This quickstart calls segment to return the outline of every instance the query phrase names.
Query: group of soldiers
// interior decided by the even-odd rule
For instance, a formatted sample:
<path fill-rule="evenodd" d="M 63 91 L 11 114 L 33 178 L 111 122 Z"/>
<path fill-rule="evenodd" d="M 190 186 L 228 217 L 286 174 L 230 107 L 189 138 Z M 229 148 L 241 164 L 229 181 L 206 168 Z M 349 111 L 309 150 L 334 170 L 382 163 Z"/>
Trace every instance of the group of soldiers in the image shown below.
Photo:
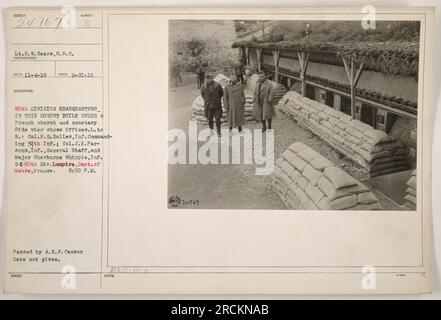
<path fill-rule="evenodd" d="M 214 130 L 214 121 L 216 124 L 216 130 L 219 137 L 221 136 L 222 99 L 227 113 L 227 123 L 231 132 L 233 128 L 237 128 L 239 132 L 242 132 L 242 127 L 245 123 L 245 99 L 243 69 L 241 71 L 235 68 L 235 72 L 230 77 L 230 84 L 223 89 L 221 85 L 214 81 L 213 77 L 209 74 L 205 75 L 205 82 L 201 88 L 201 95 L 204 101 L 204 110 L 210 129 Z M 254 93 L 254 99 L 253 112 L 254 118 L 262 123 L 262 130 L 264 133 L 267 129 L 271 129 L 272 119 L 275 115 L 275 110 L 273 102 L 273 89 L 272 85 L 263 72 L 259 72 L 259 78 Z"/>

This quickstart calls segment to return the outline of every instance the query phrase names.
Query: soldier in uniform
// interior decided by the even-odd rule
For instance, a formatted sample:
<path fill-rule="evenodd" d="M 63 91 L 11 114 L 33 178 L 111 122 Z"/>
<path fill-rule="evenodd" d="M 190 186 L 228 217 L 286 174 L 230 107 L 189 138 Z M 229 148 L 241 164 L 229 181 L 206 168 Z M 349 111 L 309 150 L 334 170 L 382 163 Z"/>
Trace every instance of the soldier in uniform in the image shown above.
<path fill-rule="evenodd" d="M 273 87 L 271 83 L 263 72 L 259 72 L 259 79 L 257 82 L 254 94 L 254 115 L 255 119 L 262 122 L 262 130 L 264 133 L 267 129 L 271 129 L 272 119 L 275 115 L 275 110 L 273 102 Z"/>
<path fill-rule="evenodd" d="M 205 75 L 207 67 L 207 63 L 202 61 L 198 66 L 196 70 L 196 74 L 198 89 L 202 89 L 201 88 L 203 85 L 205 77 Z"/>
<path fill-rule="evenodd" d="M 223 91 L 222 87 L 219 83 L 215 82 L 211 75 L 207 74 L 205 83 L 202 87 L 201 92 L 201 96 L 204 101 L 204 107 L 205 115 L 208 121 L 210 130 L 213 130 L 213 118 L 216 123 L 217 134 L 220 138 L 221 134 L 221 127 L 222 107 L 222 103 Z"/>
<path fill-rule="evenodd" d="M 230 133 L 233 128 L 238 128 L 240 133 L 245 120 L 244 111 L 245 101 L 245 97 L 244 88 L 242 84 L 238 82 L 237 76 L 233 74 L 231 77 L 231 84 L 224 88 L 224 105 L 227 111 L 228 115 L 227 122 L 229 127 Z"/>

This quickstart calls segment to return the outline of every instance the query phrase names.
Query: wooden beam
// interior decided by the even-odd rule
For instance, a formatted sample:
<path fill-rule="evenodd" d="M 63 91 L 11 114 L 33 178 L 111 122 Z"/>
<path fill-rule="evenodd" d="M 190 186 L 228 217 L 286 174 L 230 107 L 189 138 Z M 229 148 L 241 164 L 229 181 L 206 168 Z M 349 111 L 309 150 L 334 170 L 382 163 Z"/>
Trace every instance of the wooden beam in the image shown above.
<path fill-rule="evenodd" d="M 250 66 L 249 51 L 249 47 L 245 47 L 245 54 L 246 66 L 248 67 Z"/>
<path fill-rule="evenodd" d="M 272 50 L 274 62 L 274 65 L 277 66 L 279 65 L 280 55 L 280 50 Z"/>
<path fill-rule="evenodd" d="M 272 51 L 274 63 L 275 69 L 275 74 L 274 81 L 277 82 L 279 81 L 279 74 L 278 69 L 280 57 L 280 51 L 278 50 L 274 50 Z"/>
<path fill-rule="evenodd" d="M 309 62 L 309 52 L 307 52 L 304 58 L 304 60 L 303 65 L 304 69 L 303 71 L 306 76 L 306 73 Z"/>
<path fill-rule="evenodd" d="M 302 57 L 301 52 L 297 52 L 297 55 L 300 66 L 300 74 L 303 69 L 303 61 Z"/>
<path fill-rule="evenodd" d="M 350 81 L 351 87 L 351 113 L 353 120 L 355 117 L 355 90 L 354 81 L 355 77 L 354 70 L 355 69 L 354 64 L 354 60 L 355 59 L 351 58 L 351 64 L 350 71 L 351 83 Z"/>
<path fill-rule="evenodd" d="M 360 79 L 363 69 L 364 63 L 361 63 L 359 67 L 355 71 L 356 67 L 356 63 L 354 58 L 351 58 L 350 62 L 350 66 L 349 64 L 345 57 L 342 57 L 343 61 L 346 72 L 350 86 L 351 92 L 350 96 L 351 98 L 351 114 L 354 119 L 356 115 L 355 113 L 356 109 L 356 87 Z"/>
<path fill-rule="evenodd" d="M 244 47 L 239 47 L 239 53 L 240 59 L 243 61 L 241 62 L 245 62 L 246 58 L 245 49 Z"/>
<path fill-rule="evenodd" d="M 336 110 L 340 111 L 341 109 L 341 98 L 342 96 L 336 93 L 334 93 L 333 96 L 333 106 Z"/>
<path fill-rule="evenodd" d="M 343 59 L 344 66 L 346 71 L 347 77 L 349 81 L 350 84 L 352 80 L 350 74 L 350 70 L 347 62 L 345 57 L 341 58 Z"/>
<path fill-rule="evenodd" d="M 257 61 L 258 65 L 258 70 L 259 72 L 262 71 L 262 62 L 261 64 L 262 56 L 262 50 L 263 49 L 259 48 L 254 49 L 256 50 Z"/>
<path fill-rule="evenodd" d="M 299 58 L 300 68 L 300 76 L 302 83 L 302 95 L 305 96 L 306 96 L 306 82 L 305 80 L 306 76 L 306 72 L 308 64 L 309 58 L 309 53 L 308 51 L 305 55 L 305 52 L 297 52 L 298 60 Z"/>
<path fill-rule="evenodd" d="M 360 79 L 361 75 L 361 74 L 363 70 L 364 63 L 361 63 L 357 71 L 354 81 L 354 87 L 356 87 Z"/>

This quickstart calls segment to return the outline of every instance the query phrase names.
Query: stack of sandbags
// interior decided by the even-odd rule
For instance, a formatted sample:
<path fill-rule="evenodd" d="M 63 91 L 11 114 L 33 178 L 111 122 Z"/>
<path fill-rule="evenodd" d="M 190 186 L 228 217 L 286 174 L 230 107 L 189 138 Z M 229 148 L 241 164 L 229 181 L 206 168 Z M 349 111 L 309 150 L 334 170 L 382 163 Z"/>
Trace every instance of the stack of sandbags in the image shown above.
<path fill-rule="evenodd" d="M 271 176 L 272 180 L 271 187 L 289 209 L 306 210 L 381 210 L 382 208 L 375 195 L 364 185 L 322 156 L 317 152 L 300 142 L 296 142 L 286 149 L 277 160 L 275 167 Z"/>
<path fill-rule="evenodd" d="M 269 80 L 270 82 L 273 86 L 273 103 L 276 104 L 280 101 L 282 97 L 286 94 L 287 90 L 284 85 L 278 83 L 273 81 Z M 247 81 L 246 87 L 246 91 L 251 95 L 253 95 L 258 81 L 259 77 L 257 74 L 253 74 Z"/>
<path fill-rule="evenodd" d="M 259 81 L 259 77 L 257 74 L 253 74 L 247 79 L 246 83 L 246 87 L 245 89 L 247 92 L 248 93 L 252 95 L 254 94 L 257 83 L 258 79 Z"/>
<path fill-rule="evenodd" d="M 252 95 L 247 95 L 246 93 L 245 98 L 246 99 L 244 111 L 245 115 L 245 122 L 248 123 L 255 123 L 257 122 L 255 118 L 254 117 L 254 100 Z"/>
<path fill-rule="evenodd" d="M 203 98 L 199 95 L 192 103 L 192 119 L 197 121 L 202 124 L 207 124 L 208 122 L 205 116 L 204 106 L 204 102 Z M 253 95 L 245 95 L 246 100 L 244 114 L 245 112 L 245 123 L 255 123 L 256 121 L 253 115 Z M 223 88 L 230 83 L 229 78 L 222 74 L 218 74 L 214 79 L 214 81 L 218 82 Z M 222 106 L 223 112 L 221 120 L 221 124 L 222 123 L 226 122 L 227 118 L 227 112 L 223 105 L 223 99 L 222 101 Z"/>
<path fill-rule="evenodd" d="M 417 197 L 416 192 L 416 170 L 414 170 L 411 174 L 411 176 L 407 183 L 407 187 L 406 191 L 407 195 L 404 197 L 405 201 L 406 199 L 405 206 L 415 211 L 417 203 L 416 198 Z"/>
<path fill-rule="evenodd" d="M 408 164 L 407 153 L 404 145 L 393 137 L 358 120 L 353 120 L 351 116 L 336 110 L 326 105 L 305 97 L 293 91 L 289 91 L 281 100 L 278 105 L 279 109 L 288 114 L 301 126 L 309 130 L 313 133 L 321 138 L 338 151 L 364 168 L 370 176 L 376 176 L 408 169 Z"/>
<path fill-rule="evenodd" d="M 282 85 L 281 84 L 277 84 L 274 88 L 273 95 L 273 103 L 275 104 L 279 103 L 279 102 L 282 98 L 287 92 L 287 89 Z M 276 84 L 274 81 L 273 84 Z"/>
<path fill-rule="evenodd" d="M 230 78 L 221 73 L 214 78 L 214 81 L 218 83 L 224 88 L 228 85 L 230 84 Z"/>

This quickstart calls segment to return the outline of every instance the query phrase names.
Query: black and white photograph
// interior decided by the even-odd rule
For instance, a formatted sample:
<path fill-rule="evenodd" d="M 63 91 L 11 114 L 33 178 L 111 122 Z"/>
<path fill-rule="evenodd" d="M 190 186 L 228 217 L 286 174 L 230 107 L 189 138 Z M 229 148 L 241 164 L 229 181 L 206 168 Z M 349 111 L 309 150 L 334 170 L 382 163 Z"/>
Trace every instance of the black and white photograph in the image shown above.
<path fill-rule="evenodd" d="M 169 133 L 168 176 L 168 208 L 177 209 L 347 210 L 415 211 L 417 207 L 416 175 L 418 148 L 418 87 L 420 36 L 420 21 L 310 20 L 169 20 L 169 77 L 168 118 Z"/>
<path fill-rule="evenodd" d="M 441 103 L 439 49 L 440 7 L 377 4 L 309 4 L 270 4 L 260 7 L 256 4 L 177 5 L 146 7 L 10 7 L 4 12 L 5 48 L 5 101 L 4 266 L 0 263 L 5 295 L 93 294 L 207 297 L 288 297 L 367 296 L 414 295 L 419 298 L 439 296 L 437 244 L 439 217 L 431 211 L 440 206 L 439 190 L 439 115 L 435 107 Z M 264 305 L 227 303 L 225 309 L 206 304 L 199 310 L 189 303 L 168 304 L 167 317 L 266 315 Z"/>

